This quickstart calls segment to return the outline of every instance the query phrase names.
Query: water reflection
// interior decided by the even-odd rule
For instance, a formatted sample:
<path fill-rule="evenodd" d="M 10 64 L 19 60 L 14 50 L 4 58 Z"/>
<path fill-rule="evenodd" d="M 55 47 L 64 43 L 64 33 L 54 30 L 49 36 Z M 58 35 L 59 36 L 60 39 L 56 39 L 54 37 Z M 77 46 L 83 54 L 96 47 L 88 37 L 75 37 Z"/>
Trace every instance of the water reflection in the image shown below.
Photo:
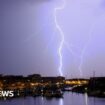
<path fill-rule="evenodd" d="M 22 105 L 25 105 L 25 100 L 23 98 L 23 101 Z"/>
<path fill-rule="evenodd" d="M 0 105 L 105 105 L 105 98 L 100 98 L 88 97 L 87 93 L 83 94 L 79 94 L 67 92 L 67 93 L 64 94 L 64 98 L 49 98 L 51 99 L 44 97 L 33 97 L 35 98 L 31 97 L 22 98 L 18 98 L 11 100 L 4 100 L 6 101 L 0 100 Z"/>
<path fill-rule="evenodd" d="M 32 99 L 34 100 L 34 104 L 32 104 L 32 105 L 44 105 L 44 100 L 43 100 L 43 97 L 36 97 Z M 27 105 L 29 105 L 28 103 Z M 31 104 L 30 104 L 31 105 Z"/>
<path fill-rule="evenodd" d="M 85 105 L 88 105 L 88 97 L 87 93 L 84 94 L 85 98 Z"/>
<path fill-rule="evenodd" d="M 64 101 L 61 97 L 61 99 L 59 99 L 59 105 L 64 105 L 64 104 L 63 100 Z"/>
<path fill-rule="evenodd" d="M 41 97 L 41 105 L 44 105 L 44 99 L 45 98 Z"/>

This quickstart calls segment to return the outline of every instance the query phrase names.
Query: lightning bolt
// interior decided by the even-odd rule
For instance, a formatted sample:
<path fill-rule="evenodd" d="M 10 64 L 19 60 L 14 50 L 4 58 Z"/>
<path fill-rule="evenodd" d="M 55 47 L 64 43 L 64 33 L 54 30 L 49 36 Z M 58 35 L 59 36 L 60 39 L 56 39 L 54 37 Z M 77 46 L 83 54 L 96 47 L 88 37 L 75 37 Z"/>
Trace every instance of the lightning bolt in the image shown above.
<path fill-rule="evenodd" d="M 96 22 L 97 21 L 93 22 L 92 26 L 91 24 L 91 27 L 89 31 L 89 37 L 86 44 L 85 45 L 82 50 L 80 56 L 79 56 L 74 52 L 72 48 L 74 46 L 68 45 L 68 44 L 65 40 L 64 36 L 65 36 L 63 31 L 58 22 L 57 17 L 58 12 L 64 9 L 66 5 L 66 0 L 62 0 L 62 2 L 63 2 L 61 6 L 54 8 L 54 19 L 57 31 L 58 30 L 60 34 L 61 39 L 60 42 L 60 44 L 58 49 L 59 61 L 59 65 L 58 70 L 60 74 L 60 76 L 63 76 L 62 68 L 63 66 L 63 60 L 62 51 L 64 44 L 65 46 L 72 55 L 75 56 L 79 57 L 80 59 L 79 67 L 78 67 L 81 78 L 83 76 L 82 65 L 83 65 L 84 55 L 92 39 L 92 32 Z"/>
<path fill-rule="evenodd" d="M 83 65 L 84 55 L 89 45 L 92 40 L 92 33 L 95 26 L 97 22 L 95 21 L 94 20 L 93 24 L 92 24 L 88 34 L 89 36 L 89 37 L 86 44 L 85 45 L 81 52 L 80 59 L 80 63 L 78 69 L 79 67 L 80 76 L 83 77 L 83 72 L 82 67 Z"/>
<path fill-rule="evenodd" d="M 64 9 L 66 5 L 66 1 L 64 0 L 61 1 L 63 2 L 61 6 L 57 7 L 54 8 L 54 19 L 57 31 L 58 30 L 60 34 L 61 39 L 60 42 L 60 44 L 58 49 L 59 61 L 59 65 L 58 70 L 60 74 L 60 76 L 63 76 L 62 68 L 63 64 L 62 49 L 63 49 L 64 41 L 64 34 L 61 28 L 58 23 L 57 19 L 57 15 L 58 11 L 63 10 Z"/>

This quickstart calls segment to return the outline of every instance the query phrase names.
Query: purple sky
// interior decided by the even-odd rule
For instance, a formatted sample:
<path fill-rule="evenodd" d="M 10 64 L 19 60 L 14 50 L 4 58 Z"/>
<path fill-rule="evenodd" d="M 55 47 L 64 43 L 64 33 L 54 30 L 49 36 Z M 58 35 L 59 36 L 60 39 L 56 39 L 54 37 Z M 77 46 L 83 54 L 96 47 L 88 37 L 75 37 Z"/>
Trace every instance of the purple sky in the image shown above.
<path fill-rule="evenodd" d="M 59 33 L 56 29 L 54 21 L 54 8 L 62 4 L 62 0 L 0 0 L 0 74 L 21 74 L 26 75 L 34 73 L 39 73 L 43 75 L 51 76 L 55 76 L 59 75 L 58 67 L 59 65 L 59 58 L 57 52 L 58 46 L 59 48 L 60 37 Z M 62 71 L 65 77 L 80 77 L 80 73 L 79 69 L 81 62 L 81 55 L 83 58 L 81 68 L 84 77 L 88 77 L 92 76 L 94 71 L 97 76 L 105 76 L 105 0 L 66 0 L 67 4 L 64 10 L 59 11 L 57 16 L 58 22 L 62 29 L 65 35 L 65 43 L 63 47 L 62 53 L 63 57 L 63 67 Z M 70 48 L 72 49 L 73 53 L 70 52 Z M 84 53 L 82 54 L 83 49 L 85 49 Z"/>

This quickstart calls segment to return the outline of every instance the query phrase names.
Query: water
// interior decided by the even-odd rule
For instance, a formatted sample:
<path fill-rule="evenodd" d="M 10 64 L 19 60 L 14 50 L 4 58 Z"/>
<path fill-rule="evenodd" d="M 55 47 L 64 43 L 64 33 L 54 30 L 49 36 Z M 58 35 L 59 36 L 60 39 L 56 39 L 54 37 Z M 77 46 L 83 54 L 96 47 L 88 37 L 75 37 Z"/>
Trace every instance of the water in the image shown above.
<path fill-rule="evenodd" d="M 31 97 L 23 98 L 19 98 L 11 100 L 0 101 L 0 105 L 105 105 L 105 98 L 100 98 L 88 97 L 87 94 L 79 94 L 67 92 L 65 93 L 64 94 L 64 98 L 62 98 L 58 99 L 60 98 L 56 99 L 58 98 L 48 99 L 41 97 L 37 97 L 35 98 Z"/>

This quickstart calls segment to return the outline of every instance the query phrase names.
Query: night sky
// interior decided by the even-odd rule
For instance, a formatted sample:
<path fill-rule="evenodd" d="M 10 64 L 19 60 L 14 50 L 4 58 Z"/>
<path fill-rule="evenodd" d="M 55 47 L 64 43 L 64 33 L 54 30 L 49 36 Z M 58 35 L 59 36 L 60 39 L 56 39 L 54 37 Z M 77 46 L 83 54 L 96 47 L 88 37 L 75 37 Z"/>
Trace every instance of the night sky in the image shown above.
<path fill-rule="evenodd" d="M 62 0 L 0 0 L 0 74 L 26 75 L 35 73 L 39 73 L 44 76 L 58 76 L 59 74 L 58 68 L 59 64 L 59 59 L 57 51 L 59 46 L 60 40 L 60 34 L 56 27 L 54 20 L 54 8 L 58 7 L 63 4 Z M 88 77 L 93 76 L 94 71 L 96 76 L 105 76 L 105 0 L 66 0 L 67 3 L 64 10 L 58 11 L 57 17 L 59 25 L 64 32 L 65 42 L 63 46 L 62 54 L 63 58 L 63 66 L 62 71 L 63 75 L 69 78 L 74 77 L 80 77 L 80 72 L 79 67 L 81 66 L 83 77 Z M 82 64 L 80 63 L 82 58 Z"/>

